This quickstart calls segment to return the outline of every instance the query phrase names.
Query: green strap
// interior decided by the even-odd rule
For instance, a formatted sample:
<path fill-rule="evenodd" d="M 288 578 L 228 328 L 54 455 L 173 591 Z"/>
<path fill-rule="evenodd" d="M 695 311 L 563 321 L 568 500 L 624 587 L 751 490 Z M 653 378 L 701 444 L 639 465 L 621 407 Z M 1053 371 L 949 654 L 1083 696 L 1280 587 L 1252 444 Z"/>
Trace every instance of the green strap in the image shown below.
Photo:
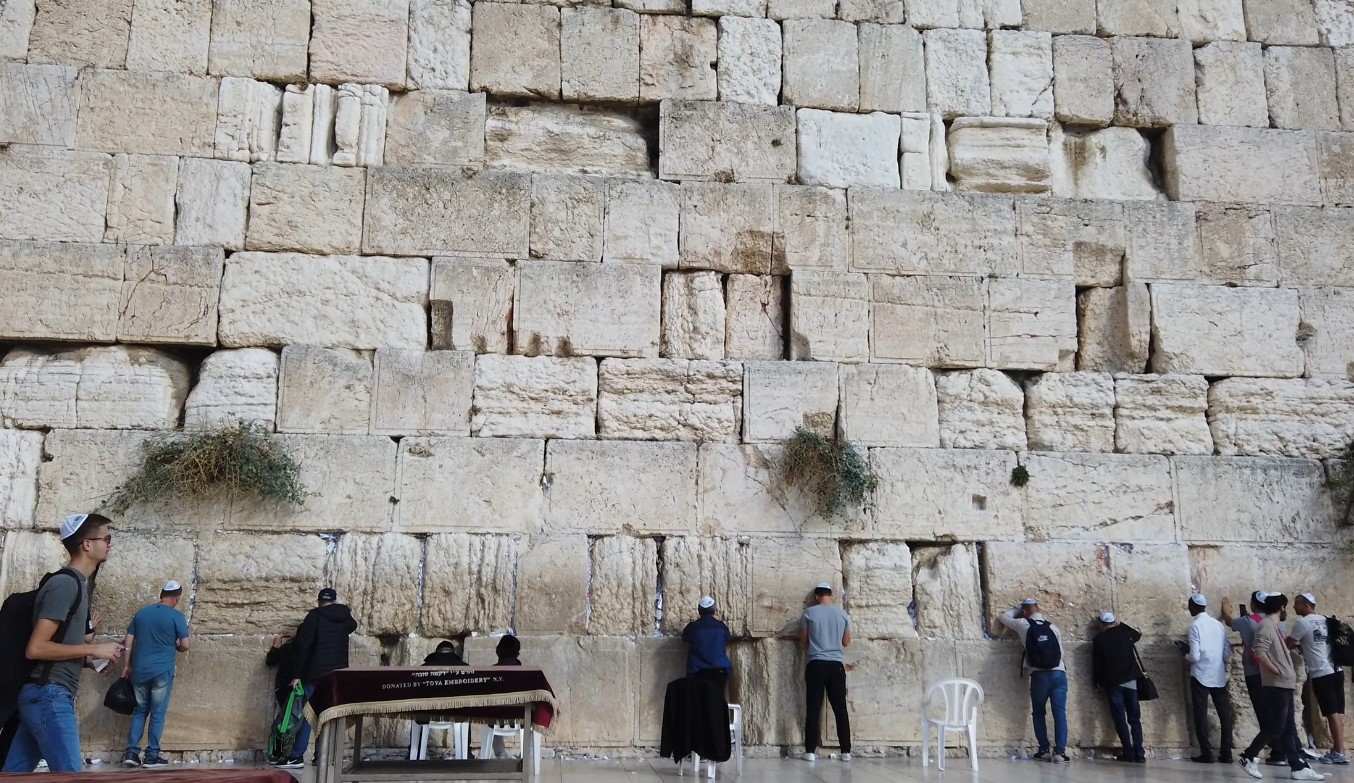
<path fill-rule="evenodd" d="M 302 686 L 298 684 L 293 689 L 288 698 L 285 712 L 281 723 L 279 727 L 281 731 L 286 732 L 291 728 L 294 711 L 295 701 L 299 698 L 304 698 L 304 690 Z"/>

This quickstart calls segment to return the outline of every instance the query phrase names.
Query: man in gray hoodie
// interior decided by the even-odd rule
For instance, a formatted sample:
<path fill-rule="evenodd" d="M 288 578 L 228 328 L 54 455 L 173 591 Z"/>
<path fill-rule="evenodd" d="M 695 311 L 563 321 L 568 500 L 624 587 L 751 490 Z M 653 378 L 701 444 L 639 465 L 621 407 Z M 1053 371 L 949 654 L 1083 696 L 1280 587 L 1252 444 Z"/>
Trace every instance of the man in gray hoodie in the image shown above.
<path fill-rule="evenodd" d="M 1267 592 L 1263 619 L 1254 636 L 1252 651 L 1261 673 L 1262 682 L 1260 732 L 1237 760 L 1246 773 L 1256 779 L 1263 779 L 1258 763 L 1258 754 L 1266 745 L 1275 744 L 1287 758 L 1293 780 L 1323 780 L 1324 776 L 1309 767 L 1297 745 L 1294 712 L 1294 693 L 1296 686 L 1296 669 L 1279 627 L 1280 614 L 1287 606 L 1288 600 L 1283 594 Z"/>

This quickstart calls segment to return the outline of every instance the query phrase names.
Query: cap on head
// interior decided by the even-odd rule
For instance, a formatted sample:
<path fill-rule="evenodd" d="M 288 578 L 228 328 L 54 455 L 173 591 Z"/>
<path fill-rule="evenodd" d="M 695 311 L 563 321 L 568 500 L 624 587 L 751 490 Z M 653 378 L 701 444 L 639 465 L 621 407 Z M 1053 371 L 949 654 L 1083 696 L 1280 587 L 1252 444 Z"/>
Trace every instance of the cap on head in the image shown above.
<path fill-rule="evenodd" d="M 1267 591 L 1261 590 L 1255 592 L 1254 597 L 1256 601 L 1262 604 L 1267 601 L 1271 593 Z"/>
<path fill-rule="evenodd" d="M 826 590 L 831 592 L 833 588 L 831 584 L 826 582 L 820 582 L 815 589 L 818 590 Z"/>
<path fill-rule="evenodd" d="M 1208 607 L 1208 600 L 1202 593 L 1194 593 L 1189 600 L 1191 604 L 1200 607 Z"/>
<path fill-rule="evenodd" d="M 64 541 L 79 531 L 81 527 L 88 518 L 89 514 L 74 514 L 65 517 L 60 528 L 60 538 Z"/>
<path fill-rule="evenodd" d="M 453 642 L 449 640 L 441 640 L 436 647 L 436 652 L 454 652 L 455 646 Z"/>
<path fill-rule="evenodd" d="M 1316 598 L 1313 593 L 1309 592 L 1304 592 L 1299 594 L 1299 597 L 1303 598 L 1306 602 L 1313 606 L 1317 604 Z"/>
<path fill-rule="evenodd" d="M 1097 617 L 1103 624 L 1113 624 L 1116 620 L 1116 616 L 1111 612 L 1104 612 Z"/>
<path fill-rule="evenodd" d="M 182 587 L 181 583 L 175 580 L 169 580 L 164 583 L 161 592 L 162 597 L 176 596 L 180 595 L 182 591 Z"/>
<path fill-rule="evenodd" d="M 318 600 L 324 602 L 331 602 L 337 600 L 337 591 L 333 588 L 327 587 L 320 590 L 318 594 Z"/>
<path fill-rule="evenodd" d="M 699 608 L 704 609 L 709 609 L 715 607 L 715 599 L 710 596 L 703 596 L 698 603 Z"/>
<path fill-rule="evenodd" d="M 1034 597 L 1029 597 L 1024 599 L 1021 603 L 1021 605 L 1026 607 L 1031 606 L 1038 606 L 1038 602 Z"/>

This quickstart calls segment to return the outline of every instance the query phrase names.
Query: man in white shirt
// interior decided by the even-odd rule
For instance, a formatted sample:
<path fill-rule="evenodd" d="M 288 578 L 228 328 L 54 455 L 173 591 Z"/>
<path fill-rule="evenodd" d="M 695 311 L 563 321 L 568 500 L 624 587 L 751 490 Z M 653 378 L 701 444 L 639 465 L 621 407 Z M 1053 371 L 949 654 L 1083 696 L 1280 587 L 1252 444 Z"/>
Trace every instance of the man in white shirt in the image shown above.
<path fill-rule="evenodd" d="M 1331 659 L 1326 617 L 1316 612 L 1316 597 L 1311 592 L 1299 594 L 1294 603 L 1294 610 L 1297 616 L 1287 641 L 1288 646 L 1301 651 L 1313 693 L 1321 713 L 1328 720 L 1333 746 L 1331 752 L 1319 759 L 1321 763 L 1343 765 L 1349 764 L 1345 752 L 1342 717 L 1345 709 L 1344 677 L 1343 670 L 1333 664 Z"/>
<path fill-rule="evenodd" d="M 1195 594 L 1188 600 L 1187 607 L 1194 619 L 1189 629 L 1187 644 L 1181 645 L 1191 666 L 1191 697 L 1194 729 L 1200 753 L 1190 760 L 1199 763 L 1231 763 L 1233 759 L 1233 713 L 1227 685 L 1227 658 L 1231 655 L 1225 625 L 1207 614 L 1208 599 L 1202 594 Z M 1208 702 L 1211 698 L 1218 715 L 1221 732 L 1219 753 L 1215 758 L 1208 727 Z"/>

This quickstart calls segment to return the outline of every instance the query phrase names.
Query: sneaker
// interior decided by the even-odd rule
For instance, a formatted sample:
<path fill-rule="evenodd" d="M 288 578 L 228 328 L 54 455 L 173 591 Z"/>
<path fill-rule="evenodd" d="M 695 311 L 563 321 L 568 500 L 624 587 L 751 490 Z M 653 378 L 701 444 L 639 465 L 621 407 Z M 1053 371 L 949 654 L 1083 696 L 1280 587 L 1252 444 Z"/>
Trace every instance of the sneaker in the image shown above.
<path fill-rule="evenodd" d="M 1345 754 L 1332 751 L 1319 759 L 1319 763 L 1338 765 L 1349 765 L 1349 760 Z"/>
<path fill-rule="evenodd" d="M 148 755 L 141 767 L 148 769 L 163 768 L 168 766 L 169 762 L 163 758 L 157 755 L 153 756 Z"/>
<path fill-rule="evenodd" d="M 841 761 L 848 762 L 852 761 L 852 754 L 848 752 L 841 755 Z"/>
<path fill-rule="evenodd" d="M 1031 760 L 1046 762 L 1052 761 L 1052 757 L 1050 751 L 1046 750 L 1041 750 L 1031 756 Z"/>
<path fill-rule="evenodd" d="M 1195 763 L 1208 764 L 1216 763 L 1216 759 L 1210 755 L 1200 755 L 1196 756 L 1192 756 L 1190 760 Z"/>
<path fill-rule="evenodd" d="M 1051 758 L 1051 762 L 1055 764 L 1066 764 L 1070 763 L 1069 757 L 1064 753 L 1054 753 Z"/>
<path fill-rule="evenodd" d="M 1234 762 L 1234 755 L 1230 752 L 1225 752 L 1218 755 L 1218 763 L 1226 764 L 1230 764 Z"/>
<path fill-rule="evenodd" d="M 133 768 L 142 766 L 142 763 L 139 754 L 134 751 L 129 751 L 124 754 L 121 762 L 123 766 Z"/>
<path fill-rule="evenodd" d="M 1292 772 L 1290 777 L 1293 780 L 1320 781 L 1325 779 L 1325 776 L 1310 767 L 1306 767 Z"/>
<path fill-rule="evenodd" d="M 1236 763 L 1251 777 L 1255 779 L 1262 779 L 1264 777 L 1259 768 L 1258 760 L 1242 756 L 1238 758 Z"/>
<path fill-rule="evenodd" d="M 817 760 L 816 753 L 812 752 L 806 752 L 801 755 L 801 759 L 805 761 L 812 762 Z"/>
<path fill-rule="evenodd" d="M 298 757 L 293 757 L 285 760 L 274 765 L 276 768 L 285 769 L 300 769 L 304 767 L 304 762 L 302 758 Z"/>

